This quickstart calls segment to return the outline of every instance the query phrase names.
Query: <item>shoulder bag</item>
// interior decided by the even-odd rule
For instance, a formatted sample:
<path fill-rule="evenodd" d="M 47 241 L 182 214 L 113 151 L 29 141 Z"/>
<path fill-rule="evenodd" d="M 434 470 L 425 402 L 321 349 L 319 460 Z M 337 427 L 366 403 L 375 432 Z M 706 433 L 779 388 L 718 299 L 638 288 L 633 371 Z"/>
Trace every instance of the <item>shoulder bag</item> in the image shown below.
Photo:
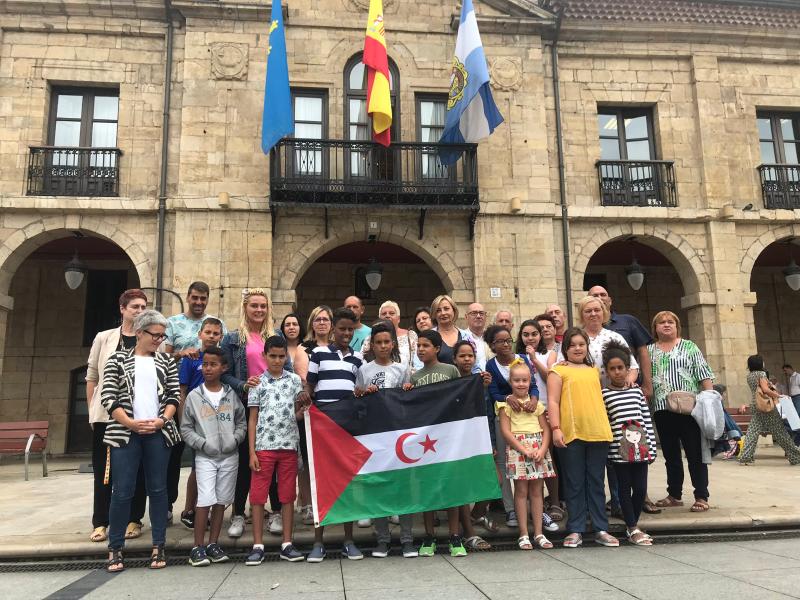
<path fill-rule="evenodd" d="M 765 413 L 771 413 L 776 407 L 775 400 L 762 391 L 760 387 L 756 389 L 755 398 L 755 405 L 758 412 Z"/>
<path fill-rule="evenodd" d="M 690 415 L 696 404 L 696 396 L 693 392 L 679 391 L 672 391 L 667 396 L 667 410 L 679 414 Z"/>

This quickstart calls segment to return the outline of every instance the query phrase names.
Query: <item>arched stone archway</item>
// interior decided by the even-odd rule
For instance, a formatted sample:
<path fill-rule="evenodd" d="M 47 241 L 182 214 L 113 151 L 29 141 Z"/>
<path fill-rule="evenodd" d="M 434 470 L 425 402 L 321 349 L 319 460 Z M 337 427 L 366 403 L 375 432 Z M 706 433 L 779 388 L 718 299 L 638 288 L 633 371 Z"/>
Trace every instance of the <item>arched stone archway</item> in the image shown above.
<path fill-rule="evenodd" d="M 671 231 L 656 226 L 648 225 L 629 224 L 616 226 L 594 232 L 592 236 L 582 244 L 577 244 L 573 264 L 573 281 L 580 282 L 592 257 L 600 247 L 609 242 L 624 239 L 634 235 L 637 242 L 650 246 L 665 256 L 675 268 L 679 275 L 686 295 L 711 291 L 711 281 L 703 260 L 692 245 L 683 237 Z"/>
<path fill-rule="evenodd" d="M 750 289 L 750 282 L 752 271 L 757 260 L 764 250 L 773 243 L 793 237 L 800 237 L 800 225 L 793 224 L 769 230 L 757 238 L 747 249 L 742 260 L 740 267 L 740 271 L 745 279 L 747 285 L 743 285 L 743 289 Z"/>
<path fill-rule="evenodd" d="M 141 285 L 152 285 L 154 276 L 149 262 L 139 243 L 122 230 L 102 219 L 93 217 L 78 217 L 65 215 L 49 217 L 33 222 L 12 234 L 0 245 L 0 296 L 8 295 L 10 283 L 20 264 L 36 249 L 49 241 L 68 236 L 74 231 L 101 238 L 118 246 L 128 255 L 136 269 Z"/>

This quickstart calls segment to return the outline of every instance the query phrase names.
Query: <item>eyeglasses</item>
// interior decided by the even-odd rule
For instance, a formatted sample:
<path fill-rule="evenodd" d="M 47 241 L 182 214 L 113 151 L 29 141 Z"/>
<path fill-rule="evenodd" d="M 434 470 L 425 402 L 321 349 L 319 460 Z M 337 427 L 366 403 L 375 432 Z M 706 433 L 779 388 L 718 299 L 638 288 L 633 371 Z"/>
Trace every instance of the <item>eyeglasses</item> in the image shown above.
<path fill-rule="evenodd" d="M 326 323 L 331 322 L 329 321 L 331 320 L 326 317 L 317 317 L 311 322 L 316 323 Z"/>
<path fill-rule="evenodd" d="M 469 316 L 475 317 L 478 316 L 482 317 L 486 317 L 487 313 L 486 311 L 471 311 L 466 314 Z"/>
<path fill-rule="evenodd" d="M 155 341 L 161 341 L 167 338 L 167 335 L 164 333 L 154 333 L 150 331 L 146 330 L 141 330 L 145 333 L 146 333 L 151 336 L 151 338 Z"/>
<path fill-rule="evenodd" d="M 511 346 L 512 344 L 512 339 L 510 338 L 506 338 L 508 339 L 494 340 L 493 344 L 496 345 L 504 345 Z"/>

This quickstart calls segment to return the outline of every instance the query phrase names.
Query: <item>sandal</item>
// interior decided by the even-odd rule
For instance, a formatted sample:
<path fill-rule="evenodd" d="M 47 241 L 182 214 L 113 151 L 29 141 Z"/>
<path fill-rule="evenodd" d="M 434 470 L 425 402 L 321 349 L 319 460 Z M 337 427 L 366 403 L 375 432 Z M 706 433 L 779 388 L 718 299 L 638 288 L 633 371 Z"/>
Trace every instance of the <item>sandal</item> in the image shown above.
<path fill-rule="evenodd" d="M 89 539 L 93 542 L 101 542 L 107 540 L 107 528 L 104 526 L 97 526 L 90 535 Z"/>
<path fill-rule="evenodd" d="M 542 534 L 541 534 L 534 537 L 534 542 L 539 549 L 553 549 L 553 544 Z"/>
<path fill-rule="evenodd" d="M 656 504 L 648 500 L 644 502 L 643 511 L 648 514 L 659 514 L 663 511 L 655 505 Z"/>
<path fill-rule="evenodd" d="M 499 526 L 489 517 L 486 515 L 473 519 L 473 525 L 480 526 L 484 528 L 487 532 L 492 533 L 497 533 L 499 530 Z"/>
<path fill-rule="evenodd" d="M 492 548 L 491 544 L 479 536 L 475 535 L 465 539 L 464 542 L 468 549 L 478 551 L 487 551 Z"/>
<path fill-rule="evenodd" d="M 572 533 L 564 538 L 563 542 L 563 546 L 567 548 L 576 548 L 582 545 L 582 535 L 579 533 Z"/>
<path fill-rule="evenodd" d="M 703 499 L 695 499 L 695 501 L 691 507 L 689 512 L 699 513 L 709 511 L 710 507 L 707 501 Z"/>
<path fill-rule="evenodd" d="M 549 514 L 551 519 L 555 522 L 560 522 L 566 517 L 565 512 L 559 505 L 552 504 L 547 507 L 545 511 Z"/>
<path fill-rule="evenodd" d="M 683 501 L 675 498 L 670 495 L 656 502 L 655 505 L 660 508 L 680 507 L 684 506 Z"/>
<path fill-rule="evenodd" d="M 164 550 L 164 546 L 156 546 L 152 549 L 156 552 L 152 552 L 150 559 L 149 569 L 154 570 L 164 569 L 167 565 Z"/>
<path fill-rule="evenodd" d="M 123 555 L 122 550 L 112 550 L 111 555 L 106 564 L 106 571 L 109 573 L 117 573 L 123 571 L 125 567 L 124 564 L 124 559 Z"/>
<path fill-rule="evenodd" d="M 652 545 L 652 538 L 637 528 L 631 530 L 626 530 L 626 534 L 629 541 L 630 542 L 635 545 L 648 546 Z"/>
<path fill-rule="evenodd" d="M 142 524 L 135 522 L 130 522 L 126 528 L 125 535 L 125 539 L 134 539 L 140 537 L 142 533 Z"/>
<path fill-rule="evenodd" d="M 532 550 L 533 548 L 532 544 L 531 544 L 529 536 L 521 536 L 518 540 L 518 545 L 521 550 Z"/>

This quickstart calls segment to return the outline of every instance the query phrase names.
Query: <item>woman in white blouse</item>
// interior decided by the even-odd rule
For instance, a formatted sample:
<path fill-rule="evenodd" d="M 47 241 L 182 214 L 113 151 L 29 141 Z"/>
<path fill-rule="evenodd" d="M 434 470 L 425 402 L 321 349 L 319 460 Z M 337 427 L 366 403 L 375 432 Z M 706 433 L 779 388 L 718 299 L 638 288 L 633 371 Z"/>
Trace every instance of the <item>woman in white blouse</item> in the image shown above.
<path fill-rule="evenodd" d="M 400 362 L 404 367 L 413 371 L 423 367 L 417 356 L 417 341 L 418 337 L 415 331 L 408 329 L 404 329 L 400 327 L 400 310 L 399 305 L 395 302 L 390 300 L 383 303 L 379 308 L 379 319 L 389 321 L 394 325 L 397 337 L 398 349 L 400 353 Z M 370 347 L 368 338 L 362 347 L 362 353 L 366 354 Z"/>
<path fill-rule="evenodd" d="M 594 364 L 600 369 L 601 383 L 605 387 L 608 383 L 605 371 L 603 367 L 602 354 L 607 343 L 612 340 L 627 348 L 628 344 L 621 335 L 603 327 L 603 324 L 610 320 L 610 311 L 602 301 L 592 296 L 586 296 L 578 302 L 578 318 L 581 326 L 589 338 L 589 352 Z M 635 385 L 639 371 L 639 365 L 632 356 L 628 379 L 629 385 Z"/>

